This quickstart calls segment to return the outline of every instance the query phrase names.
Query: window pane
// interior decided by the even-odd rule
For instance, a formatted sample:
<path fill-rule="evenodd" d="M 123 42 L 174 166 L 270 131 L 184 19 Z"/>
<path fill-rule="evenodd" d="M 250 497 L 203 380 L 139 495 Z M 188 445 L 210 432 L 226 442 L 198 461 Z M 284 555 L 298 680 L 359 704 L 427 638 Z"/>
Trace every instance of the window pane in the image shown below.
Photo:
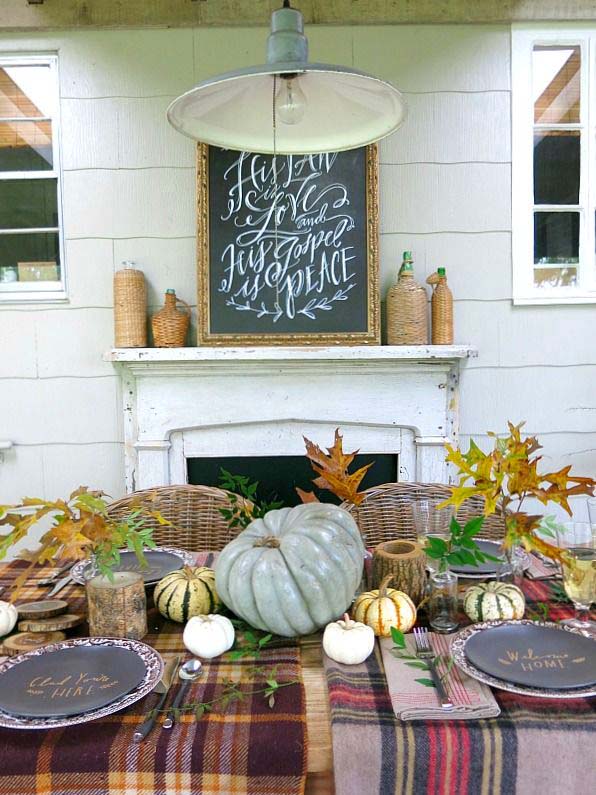
<path fill-rule="evenodd" d="M 579 46 L 534 46 L 532 61 L 533 77 L 534 117 L 536 123 L 576 123 L 580 121 L 580 76 L 581 58 Z"/>
<path fill-rule="evenodd" d="M 58 227 L 57 186 L 57 179 L 31 179 L 29 180 L 0 180 L 0 229 L 41 228 Z"/>
<path fill-rule="evenodd" d="M 32 233 L 32 234 L 4 235 L 0 234 L 0 279 L 1 283 L 32 281 L 60 281 L 60 265 L 58 233 Z"/>
<path fill-rule="evenodd" d="M 534 217 L 534 262 L 539 265 L 552 264 L 579 263 L 579 213 L 573 212 L 535 212 Z"/>
<path fill-rule="evenodd" d="M 51 121 L 24 121 L 22 122 L 0 122 L 0 171 L 31 171 L 50 170 L 53 166 L 52 137 Z"/>
<path fill-rule="evenodd" d="M 54 90 L 51 71 L 49 65 L 37 65 L 35 66 L 17 66 L 0 68 L 0 117 L 28 117 L 32 118 L 51 117 L 54 113 Z"/>
<path fill-rule="evenodd" d="M 534 204 L 578 204 L 579 200 L 580 168 L 580 131 L 558 131 L 537 132 L 534 135 Z"/>
<path fill-rule="evenodd" d="M 534 270 L 534 287 L 573 287 L 577 285 L 577 268 L 538 268 Z"/>

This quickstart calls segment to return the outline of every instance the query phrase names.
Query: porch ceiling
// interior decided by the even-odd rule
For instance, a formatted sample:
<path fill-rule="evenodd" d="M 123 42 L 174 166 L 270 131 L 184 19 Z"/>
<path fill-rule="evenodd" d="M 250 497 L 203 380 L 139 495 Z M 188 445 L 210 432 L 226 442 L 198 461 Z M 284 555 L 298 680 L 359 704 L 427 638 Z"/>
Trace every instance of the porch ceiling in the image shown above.
<path fill-rule="evenodd" d="M 0 4 L 0 30 L 32 30 L 105 27 L 126 27 L 241 26 L 267 25 L 271 11 L 281 6 L 281 0 L 125 0 L 3 0 Z M 504 23 L 545 20 L 592 20 L 596 18 L 594 0 L 418 0 L 414 3 L 409 0 L 296 0 L 295 5 L 303 12 L 306 24 L 331 24 L 466 23 Z"/>

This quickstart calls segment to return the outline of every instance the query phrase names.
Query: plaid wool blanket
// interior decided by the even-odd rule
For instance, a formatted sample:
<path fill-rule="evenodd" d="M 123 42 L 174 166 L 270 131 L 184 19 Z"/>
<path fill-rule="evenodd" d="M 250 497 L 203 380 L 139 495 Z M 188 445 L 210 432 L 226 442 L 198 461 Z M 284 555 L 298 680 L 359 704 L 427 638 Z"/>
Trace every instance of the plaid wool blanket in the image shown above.
<path fill-rule="evenodd" d="M 133 734 L 156 702 L 156 695 L 150 694 L 123 712 L 78 726 L 48 730 L 19 730 L 0 728 L 0 795 L 222 795 L 246 793 L 250 795 L 303 795 L 307 768 L 305 700 L 298 649 L 290 643 L 282 647 L 262 650 L 258 661 L 250 657 L 230 662 L 228 654 L 205 665 L 202 677 L 187 691 L 187 701 L 209 701 L 221 694 L 227 680 L 239 681 L 244 692 L 263 688 L 263 673 L 275 667 L 277 683 L 298 681 L 277 691 L 273 709 L 262 692 L 235 700 L 198 719 L 185 714 L 170 732 L 157 726 L 139 746 L 132 742 Z M 148 615 L 149 633 L 143 640 L 163 654 L 186 652 L 182 643 L 182 625 L 167 621 L 152 608 Z M 69 603 L 70 612 L 85 611 L 84 587 L 72 584 L 58 595 Z M 23 564 L 18 562 L 0 566 L 0 584 L 9 587 Z M 45 590 L 31 584 L 24 589 L 18 601 L 38 600 Z M 174 699 L 179 684 L 172 686 L 166 705 Z M 85 625 L 68 635 L 85 635 Z M 49 574 L 47 569 L 34 575 L 38 579 Z"/>
<path fill-rule="evenodd" d="M 400 721 L 395 717 L 388 692 L 379 648 L 362 666 L 343 666 L 326 659 L 325 664 L 330 699 L 336 795 L 497 795 L 556 795 L 583 794 L 593 791 L 596 769 L 596 698 L 564 700 L 530 698 L 503 691 L 493 691 L 502 712 L 498 718 L 461 721 Z M 552 592 L 549 584 L 542 581 L 525 581 L 524 586 L 529 610 L 540 612 L 542 604 L 549 604 L 550 620 L 560 620 L 573 614 L 568 604 L 548 602 Z"/>

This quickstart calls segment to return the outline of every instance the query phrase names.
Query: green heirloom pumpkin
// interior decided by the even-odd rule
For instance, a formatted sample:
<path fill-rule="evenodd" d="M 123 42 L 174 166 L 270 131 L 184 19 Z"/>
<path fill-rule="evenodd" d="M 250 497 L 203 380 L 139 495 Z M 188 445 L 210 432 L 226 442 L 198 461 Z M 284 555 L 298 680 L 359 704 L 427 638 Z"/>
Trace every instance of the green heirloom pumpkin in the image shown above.
<path fill-rule="evenodd" d="M 357 525 L 349 513 L 336 506 L 319 503 L 308 504 L 271 511 L 261 519 L 254 520 L 239 536 L 228 544 L 219 555 L 215 568 L 215 583 L 218 594 L 226 606 L 254 627 L 286 637 L 309 634 L 346 612 L 361 581 L 365 548 Z"/>
<path fill-rule="evenodd" d="M 525 611 L 525 598 L 523 592 L 516 586 L 512 584 L 494 581 L 477 584 L 468 588 L 464 594 L 463 603 L 464 612 L 474 622 L 499 620 L 522 619 Z"/>

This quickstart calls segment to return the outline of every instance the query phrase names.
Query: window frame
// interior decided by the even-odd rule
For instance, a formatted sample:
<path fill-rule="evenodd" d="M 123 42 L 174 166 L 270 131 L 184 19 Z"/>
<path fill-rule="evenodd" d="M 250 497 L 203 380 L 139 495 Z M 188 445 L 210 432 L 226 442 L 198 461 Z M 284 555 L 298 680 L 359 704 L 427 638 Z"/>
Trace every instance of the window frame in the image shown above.
<path fill-rule="evenodd" d="M 512 182 L 512 267 L 513 303 L 523 305 L 596 303 L 596 259 L 595 246 L 596 172 L 596 27 L 593 23 L 568 25 L 559 23 L 538 25 L 512 24 L 511 41 Z M 579 46 L 581 55 L 580 94 L 580 123 L 535 124 L 532 90 L 532 54 L 534 45 Z M 534 201 L 533 164 L 534 132 L 538 128 L 580 129 L 581 133 L 579 205 L 536 205 Z M 535 287 L 533 279 L 534 263 L 534 209 L 538 211 L 570 212 L 579 210 L 580 219 L 578 272 L 579 284 L 575 287 Z"/>
<path fill-rule="evenodd" d="M 52 169 L 41 171 L 0 171 L 0 180 L 35 179 L 55 179 L 57 186 L 57 201 L 58 227 L 36 227 L 12 230 L 0 230 L 0 234 L 57 233 L 60 262 L 60 279 L 56 281 L 34 282 L 14 282 L 0 283 L 0 304 L 31 302 L 59 302 L 67 300 L 67 277 L 65 251 L 63 201 L 63 177 L 61 147 L 60 92 L 58 53 L 48 53 L 19 54 L 0 52 L 0 68 L 24 66 L 48 66 L 51 72 L 54 95 L 54 112 L 52 117 L 35 117 L 37 121 L 50 120 L 52 127 Z M 27 121 L 28 117 L 15 117 L 8 119 L 0 117 L 0 121 Z"/>

